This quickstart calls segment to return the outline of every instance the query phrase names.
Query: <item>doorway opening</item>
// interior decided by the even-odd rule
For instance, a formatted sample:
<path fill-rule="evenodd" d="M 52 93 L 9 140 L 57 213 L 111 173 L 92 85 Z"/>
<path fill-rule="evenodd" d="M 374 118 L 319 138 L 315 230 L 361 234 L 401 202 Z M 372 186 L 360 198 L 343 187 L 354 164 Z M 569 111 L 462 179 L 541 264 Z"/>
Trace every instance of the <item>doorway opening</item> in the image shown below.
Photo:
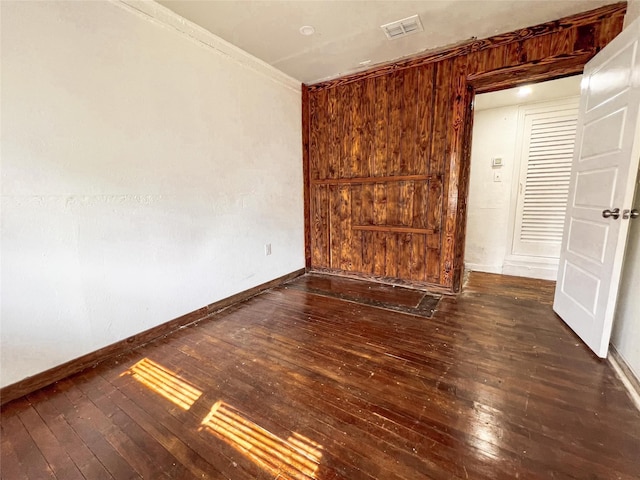
<path fill-rule="evenodd" d="M 465 260 L 465 270 L 512 275 L 551 280 L 556 279 L 575 136 L 581 77 L 580 75 L 510 89 L 476 95 L 475 100 L 472 138 Z"/>

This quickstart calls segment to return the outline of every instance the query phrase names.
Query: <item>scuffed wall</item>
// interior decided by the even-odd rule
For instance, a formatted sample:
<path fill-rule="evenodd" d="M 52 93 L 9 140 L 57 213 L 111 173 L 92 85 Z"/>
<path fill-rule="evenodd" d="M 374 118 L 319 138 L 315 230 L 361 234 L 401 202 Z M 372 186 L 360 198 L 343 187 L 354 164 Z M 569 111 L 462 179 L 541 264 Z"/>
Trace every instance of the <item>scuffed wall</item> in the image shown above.
<path fill-rule="evenodd" d="M 174 25 L 190 28 L 182 19 L 169 25 L 124 4 L 108 2 L 2 2 L 2 230 L 1 385 L 5 386 L 226 297 L 304 267 L 300 84 L 212 36 L 180 33 Z M 161 6 L 146 3 L 158 12 L 172 18 Z M 273 254 L 265 257 L 264 244 L 271 243 Z"/>

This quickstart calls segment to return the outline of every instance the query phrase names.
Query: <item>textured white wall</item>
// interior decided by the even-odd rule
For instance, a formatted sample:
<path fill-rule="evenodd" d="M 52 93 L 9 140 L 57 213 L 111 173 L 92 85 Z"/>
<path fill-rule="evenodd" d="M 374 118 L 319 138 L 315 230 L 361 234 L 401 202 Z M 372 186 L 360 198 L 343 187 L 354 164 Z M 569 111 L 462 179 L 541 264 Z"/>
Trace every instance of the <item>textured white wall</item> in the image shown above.
<path fill-rule="evenodd" d="M 615 320 L 612 335 L 612 343 L 639 380 L 640 380 L 640 218 L 631 222 L 621 283 Z M 640 182 L 636 190 L 635 208 L 640 209 Z"/>
<path fill-rule="evenodd" d="M 107 2 L 2 2 L 2 212 L 1 385 L 5 386 L 236 293 L 304 267 L 300 87 L 297 82 L 150 3 L 129 5 Z M 264 243 L 272 243 L 273 255 L 264 256 Z M 142 7 L 162 22 L 135 11 Z"/>
<path fill-rule="evenodd" d="M 471 270 L 495 273 L 501 273 L 507 250 L 507 245 L 512 183 L 512 178 L 515 166 L 515 154 L 517 131 L 518 105 L 475 111 L 472 142 L 470 187 L 469 191 L 467 233 L 465 251 L 465 266 Z M 500 156 L 505 164 L 502 168 L 492 169 L 491 158 Z M 493 175 L 497 170 L 502 176 L 502 182 L 493 182 Z"/>
<path fill-rule="evenodd" d="M 631 222 L 619 293 L 617 308 L 614 322 L 611 342 L 640 382 L 640 218 Z M 640 16 L 640 0 L 629 0 L 628 5 L 628 12 L 625 18 L 625 28 Z M 638 172 L 635 198 L 633 207 L 640 210 L 640 172 Z"/>
<path fill-rule="evenodd" d="M 627 11 L 625 15 L 624 22 L 624 28 L 628 27 L 628 25 L 636 19 L 640 17 L 640 0 L 627 0 Z"/>

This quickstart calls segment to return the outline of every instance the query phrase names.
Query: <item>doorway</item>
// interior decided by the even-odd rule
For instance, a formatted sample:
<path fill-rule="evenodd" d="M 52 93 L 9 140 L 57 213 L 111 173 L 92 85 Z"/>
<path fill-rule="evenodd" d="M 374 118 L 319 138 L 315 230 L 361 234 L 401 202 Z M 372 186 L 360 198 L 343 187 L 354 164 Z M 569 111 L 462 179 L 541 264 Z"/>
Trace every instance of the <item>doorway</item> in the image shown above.
<path fill-rule="evenodd" d="M 552 280 L 556 280 L 559 250 L 569 178 L 581 77 L 580 75 L 475 96 L 465 259 L 465 270 L 513 275 Z"/>

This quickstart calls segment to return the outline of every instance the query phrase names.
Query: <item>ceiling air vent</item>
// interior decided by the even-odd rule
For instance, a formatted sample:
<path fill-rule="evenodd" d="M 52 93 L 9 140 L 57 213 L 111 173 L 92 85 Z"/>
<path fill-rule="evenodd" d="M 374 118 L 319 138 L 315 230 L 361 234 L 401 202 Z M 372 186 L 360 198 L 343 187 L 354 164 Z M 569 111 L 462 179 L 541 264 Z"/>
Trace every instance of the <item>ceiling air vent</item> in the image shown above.
<path fill-rule="evenodd" d="M 417 14 L 412 16 L 380 26 L 389 40 L 395 39 L 419 32 L 424 31 L 424 30 L 419 17 Z"/>

